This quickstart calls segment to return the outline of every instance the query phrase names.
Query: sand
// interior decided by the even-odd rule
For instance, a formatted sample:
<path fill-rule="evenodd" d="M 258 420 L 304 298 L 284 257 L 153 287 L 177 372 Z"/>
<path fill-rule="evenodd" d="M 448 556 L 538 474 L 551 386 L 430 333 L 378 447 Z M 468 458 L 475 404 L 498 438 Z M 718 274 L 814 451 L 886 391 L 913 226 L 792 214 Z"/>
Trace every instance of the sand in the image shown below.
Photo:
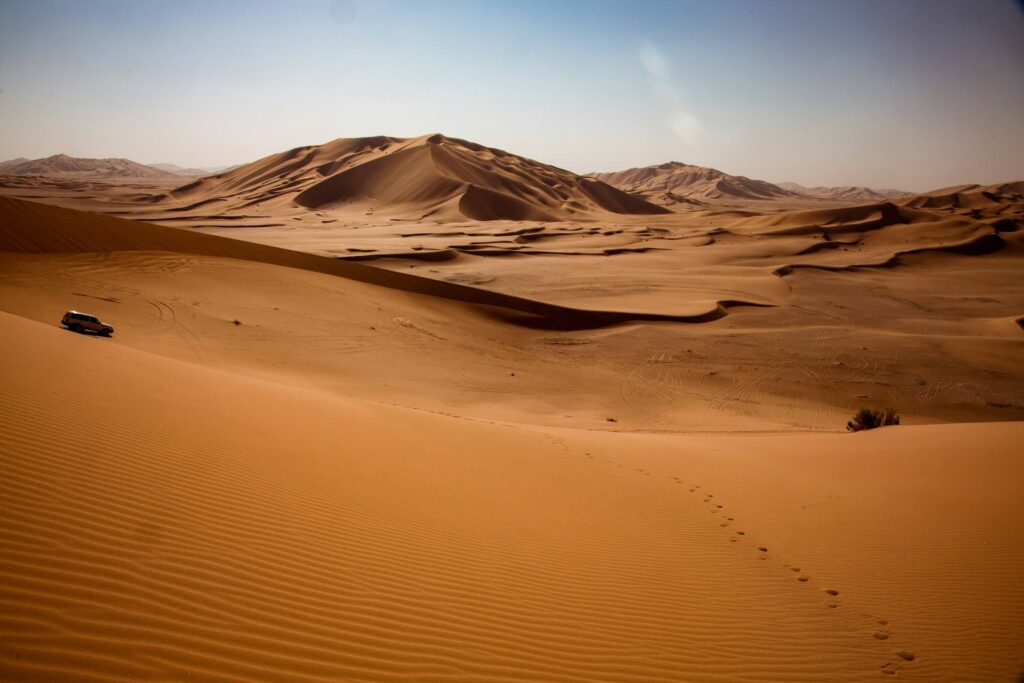
<path fill-rule="evenodd" d="M 1024 671 L 1024 282 L 1021 279 L 1020 188 L 964 186 L 897 201 L 861 205 L 696 206 L 685 213 L 616 213 L 591 202 L 574 217 L 560 203 L 526 202 L 560 221 L 467 217 L 458 207 L 482 182 L 436 173 L 437 159 L 494 154 L 463 142 L 380 139 L 382 162 L 338 166 L 347 183 L 301 184 L 244 210 L 287 227 L 226 228 L 251 187 L 275 194 L 245 166 L 207 182 L 247 184 L 215 214 L 215 198 L 57 184 L 6 187 L 49 204 L 0 197 L 0 677 L 13 680 L 201 680 L 482 679 L 691 681 L 1012 680 Z M 847 419 L 861 403 L 899 408 L 904 424 L 848 434 Z M 93 313 L 117 327 L 112 340 L 63 330 L 56 323 L 69 307 Z M 322 204 L 340 184 L 396 197 Z M 423 201 L 444 204 L 437 220 L 422 219 Z M 503 157 L 502 178 L 532 168 Z M 51 206 L 54 202 L 104 211 L 102 215 Z M 212 201 L 185 211 L 167 211 L 186 201 Z"/>
<path fill-rule="evenodd" d="M 121 158 L 93 159 L 71 157 L 65 154 L 58 154 L 46 158 L 31 160 L 23 158 L 0 162 L 0 173 L 18 176 L 44 176 L 49 178 L 78 179 L 119 179 L 164 178 L 173 174 L 166 170 Z"/>

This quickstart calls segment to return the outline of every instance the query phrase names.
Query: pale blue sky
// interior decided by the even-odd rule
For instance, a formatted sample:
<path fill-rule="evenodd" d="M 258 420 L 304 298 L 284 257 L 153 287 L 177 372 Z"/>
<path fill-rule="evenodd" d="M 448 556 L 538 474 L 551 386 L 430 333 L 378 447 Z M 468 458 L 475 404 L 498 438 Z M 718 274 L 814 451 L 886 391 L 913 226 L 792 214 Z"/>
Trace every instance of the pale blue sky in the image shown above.
<path fill-rule="evenodd" d="M 0 159 L 67 154 L 202 166 L 240 163 L 300 145 L 363 135 L 411 136 L 440 131 L 577 171 L 612 170 L 678 160 L 772 181 L 792 180 L 806 184 L 854 184 L 924 190 L 951 184 L 1024 178 L 1024 11 L 1011 0 L 947 0 L 623 2 L 413 2 L 326 0 L 293 3 L 0 0 Z"/>

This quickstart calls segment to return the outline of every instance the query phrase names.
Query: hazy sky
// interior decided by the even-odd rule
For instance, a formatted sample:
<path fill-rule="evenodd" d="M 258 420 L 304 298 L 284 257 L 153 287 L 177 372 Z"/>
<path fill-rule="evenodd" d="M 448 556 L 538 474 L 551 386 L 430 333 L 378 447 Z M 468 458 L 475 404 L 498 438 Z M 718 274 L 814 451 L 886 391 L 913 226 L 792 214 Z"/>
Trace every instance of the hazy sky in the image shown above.
<path fill-rule="evenodd" d="M 854 184 L 924 190 L 952 184 L 1024 178 L 1024 11 L 1013 0 L 877 0 L 604 2 L 543 0 L 538 2 L 329 0 L 290 2 L 0 0 L 0 159 L 68 154 L 203 166 L 239 163 L 297 146 L 365 135 L 409 136 L 441 131 L 580 172 L 611 170 L 678 160 L 772 181 L 792 180 L 806 184 Z"/>

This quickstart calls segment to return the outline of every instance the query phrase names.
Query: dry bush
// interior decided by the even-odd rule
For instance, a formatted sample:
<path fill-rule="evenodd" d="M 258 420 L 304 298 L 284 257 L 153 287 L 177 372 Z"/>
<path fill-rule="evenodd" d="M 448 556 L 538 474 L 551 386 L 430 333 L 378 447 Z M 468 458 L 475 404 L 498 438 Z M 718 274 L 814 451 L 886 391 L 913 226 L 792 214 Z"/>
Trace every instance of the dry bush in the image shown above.
<path fill-rule="evenodd" d="M 874 429 L 880 427 L 900 424 L 900 418 L 894 409 L 879 410 L 875 410 L 868 408 L 861 408 L 855 415 L 853 419 L 847 423 L 847 430 L 854 432 L 865 430 Z"/>

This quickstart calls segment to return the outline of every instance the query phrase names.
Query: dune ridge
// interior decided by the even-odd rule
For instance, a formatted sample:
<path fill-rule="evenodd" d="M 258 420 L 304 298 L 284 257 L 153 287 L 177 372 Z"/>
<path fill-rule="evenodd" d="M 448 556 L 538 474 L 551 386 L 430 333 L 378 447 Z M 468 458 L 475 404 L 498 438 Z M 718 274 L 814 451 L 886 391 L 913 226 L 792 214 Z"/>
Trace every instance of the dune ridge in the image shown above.
<path fill-rule="evenodd" d="M 384 137 L 341 139 L 320 146 L 296 148 L 217 175 L 195 181 L 154 200 L 174 212 L 189 212 L 215 201 L 219 212 L 274 205 L 288 199 L 310 210 L 361 215 L 377 212 L 414 216 L 438 221 L 477 220 L 512 220 L 557 221 L 571 218 L 615 214 L 664 214 L 668 210 L 594 180 L 558 168 L 464 140 L 434 134 L 410 139 Z"/>
<path fill-rule="evenodd" d="M 594 310 L 562 306 L 434 279 L 383 270 L 344 260 L 333 259 L 262 245 L 145 223 L 139 223 L 4 197 L 0 197 L 0 215 L 4 217 L 0 238 L 0 251 L 29 253 L 106 252 L 129 250 L 161 250 L 237 258 L 322 272 L 376 285 L 492 308 L 497 315 L 520 324 L 556 329 L 579 329 L 604 326 L 634 320 L 641 320 L 698 323 L 717 319 L 723 316 L 728 308 L 743 305 L 760 305 L 754 302 L 724 300 L 717 302 L 708 310 L 691 315 L 678 315 L 610 310 Z"/>
<path fill-rule="evenodd" d="M 135 221 L 0 197 L 0 556 L 0 680 L 601 680 L 837 682 L 899 679 L 944 683 L 1010 681 L 1024 672 L 1024 511 L 1019 443 L 1024 442 L 1024 229 L 1023 185 L 962 186 L 920 196 L 842 207 L 821 199 L 693 199 L 678 213 L 614 213 L 633 199 L 463 140 L 367 138 L 296 150 L 153 197 L 133 185 L 19 177 L 3 192 L 124 215 Z M 859 407 L 897 408 L 902 425 L 849 435 L 843 427 Z M 98 315 L 118 329 L 112 339 L 60 329 L 60 313 L 72 307 Z"/>
<path fill-rule="evenodd" d="M 41 671 L 92 671 L 97 677 L 126 678 L 163 671 L 200 675 L 311 677 L 526 673 L 553 678 L 605 675 L 667 676 L 672 669 L 654 658 L 641 665 L 620 639 L 662 632 L 657 641 L 676 640 L 669 616 L 614 600 L 604 615 L 591 611 L 592 592 L 631 591 L 618 577 L 623 570 L 637 579 L 636 568 L 600 571 L 572 591 L 554 577 L 570 569 L 572 556 L 553 550 L 546 563 L 536 566 L 518 555 L 539 556 L 521 524 L 512 524 L 500 553 L 485 540 L 498 520 L 485 515 L 482 526 L 454 518 L 428 496 L 401 501 L 419 486 L 394 456 L 383 458 L 382 446 L 399 450 L 417 430 L 382 440 L 350 417 L 344 420 L 349 443 L 354 437 L 377 456 L 377 464 L 354 461 L 355 452 L 325 447 L 343 433 L 321 428 L 284 448 L 278 422 L 236 445 L 217 435 L 209 419 L 189 418 L 190 431 L 150 442 L 140 457 L 134 454 L 139 435 L 126 424 L 136 412 L 191 415 L 179 402 L 198 391 L 208 394 L 220 426 L 245 424 L 259 397 L 288 398 L 290 419 L 331 414 L 308 398 L 200 373 L 186 366 L 165 368 L 162 360 L 118 349 L 86 353 L 79 366 L 65 369 L 66 392 L 55 404 L 74 434 L 95 425 L 101 405 L 78 400 L 84 376 L 113 376 L 116 367 L 131 368 L 133 378 L 177 375 L 184 391 L 167 398 L 142 399 L 134 408 L 115 397 L 104 402 L 110 423 L 88 468 L 63 443 L 60 429 L 19 430 L 13 419 L 42 418 L 30 382 L 43 362 L 53 362 L 70 340 L 38 326 L 8 321 L 18 333 L 5 339 L 5 357 L 35 347 L 39 359 L 8 376 L 2 429 L 19 447 L 4 463 L 13 477 L 16 497 L 5 504 L 4 538 L 21 540 L 3 557 L 5 612 L 19 611 L 40 635 L 24 633 L 18 638 L 25 664 L 5 657 L 6 670 L 26 672 L 51 643 L 63 643 Z M 66 615 L 59 640 L 48 634 L 54 617 L 33 606 L 32 597 L 50 593 Z M 36 519 L 45 519 L 45 533 L 71 537 L 72 552 L 61 556 L 47 550 Z M 36 486 L 43 466 L 53 474 L 47 494 L 60 496 L 43 511 L 28 486 Z M 571 634 L 552 607 L 555 599 L 562 614 L 578 613 L 584 632 Z M 123 377 L 118 384 L 138 401 L 147 381 Z M 280 470 L 280 458 L 297 456 L 303 470 Z M 158 433 L 171 427 L 160 419 L 146 428 Z M 132 633 L 148 634 L 142 649 L 130 640 Z M 569 574 L 583 578 L 593 572 L 581 564 Z M 614 628 L 607 619 L 614 613 L 629 621 Z M 442 481 L 427 480 L 426 490 L 444 488 Z M 558 651 L 540 644 L 554 637 Z M 434 467 L 446 468 L 429 448 Z M 261 454 L 246 466 L 245 452 Z M 372 482 L 386 475 L 388 487 Z M 70 588 L 56 594 L 58 582 Z"/>
<path fill-rule="evenodd" d="M 623 171 L 595 173 L 592 176 L 624 191 L 645 197 L 654 202 L 667 206 L 726 199 L 762 200 L 777 199 L 798 196 L 794 192 L 766 181 L 751 179 L 744 176 L 732 176 L 716 169 L 697 166 L 674 161 L 658 165 L 627 169 Z"/>
<path fill-rule="evenodd" d="M 65 154 L 58 154 L 49 157 L 31 160 L 24 158 L 15 159 L 0 163 L 0 173 L 18 176 L 31 175 L 45 176 L 57 178 L 103 179 L 112 178 L 139 178 L 168 177 L 176 175 L 166 170 L 121 158 L 96 159 L 72 157 Z"/>
<path fill-rule="evenodd" d="M 8 480 L 0 521 L 3 624 L 0 671 L 13 678 L 73 677 L 84 680 L 132 680 L 140 677 L 303 680 L 350 678 L 541 678 L 547 680 L 869 681 L 890 674 L 921 681 L 994 680 L 1013 671 L 1023 596 L 1013 579 L 1021 526 L 986 535 L 991 518 L 1016 519 L 1012 482 L 998 478 L 1008 455 L 979 444 L 975 424 L 898 432 L 915 443 L 916 457 L 900 462 L 887 435 L 797 435 L 678 439 L 661 435 L 593 434 L 518 428 L 398 409 L 253 380 L 78 336 L 3 313 L 0 455 Z M 899 566 L 904 552 L 929 552 L 938 540 L 933 511 L 919 509 L 894 483 L 939 453 L 959 474 L 953 482 L 932 474 L 947 521 L 940 536 L 948 561 L 909 576 L 874 570 Z M 763 450 L 800 475 L 786 480 L 764 463 Z M 1020 438 L 1020 425 L 995 425 L 998 445 Z M 968 638 L 947 618 L 951 610 L 976 626 Z M 93 392 L 97 376 L 119 388 L 97 398 Z M 879 519 L 888 519 L 889 532 L 871 544 Z M 93 447 L 84 451 L 71 435 L 90 435 Z M 1008 563 L 987 563 L 991 553 L 1004 553 Z M 751 470 L 765 486 L 750 487 Z M 813 516 L 792 508 L 813 505 Z"/>
<path fill-rule="evenodd" d="M 846 201 L 865 202 L 879 202 L 912 196 L 915 193 L 889 188 L 883 189 L 871 188 L 863 186 L 819 186 L 809 187 L 791 182 L 778 183 L 781 188 L 800 194 L 808 196 Z"/>

